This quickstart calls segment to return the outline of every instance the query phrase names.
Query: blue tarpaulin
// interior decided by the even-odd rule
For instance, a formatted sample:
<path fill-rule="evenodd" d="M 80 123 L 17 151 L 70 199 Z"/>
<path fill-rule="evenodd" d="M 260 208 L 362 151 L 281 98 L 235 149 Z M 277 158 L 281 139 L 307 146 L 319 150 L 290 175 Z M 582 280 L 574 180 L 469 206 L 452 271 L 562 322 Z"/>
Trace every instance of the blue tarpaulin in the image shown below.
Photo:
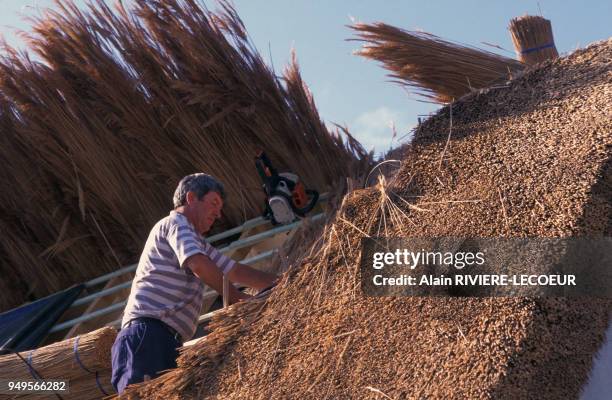
<path fill-rule="evenodd" d="M 85 286 L 81 284 L 33 302 L 0 314 L 0 354 L 4 354 L 12 351 L 22 351 L 36 348 L 45 337 L 49 331 L 64 312 L 76 299 L 81 293 Z"/>

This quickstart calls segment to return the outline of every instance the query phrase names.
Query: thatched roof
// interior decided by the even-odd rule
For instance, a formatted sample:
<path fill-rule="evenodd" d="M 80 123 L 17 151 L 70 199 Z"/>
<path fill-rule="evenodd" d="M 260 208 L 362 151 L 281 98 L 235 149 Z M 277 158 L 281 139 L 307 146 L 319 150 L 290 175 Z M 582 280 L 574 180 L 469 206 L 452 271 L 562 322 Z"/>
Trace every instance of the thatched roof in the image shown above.
<path fill-rule="evenodd" d="M 611 302 L 587 298 L 366 298 L 359 292 L 359 241 L 363 234 L 396 236 L 517 237 L 610 236 L 612 232 L 611 178 L 612 133 L 609 129 L 612 43 L 612 38 L 543 65 L 510 83 L 508 87 L 476 93 L 452 104 L 453 129 L 449 138 L 451 108 L 446 106 L 419 128 L 396 180 L 390 185 L 349 193 L 335 218 L 320 235 L 311 256 L 301 261 L 267 301 L 239 304 L 217 319 L 209 336 L 181 354 L 178 369 L 129 390 L 125 397 L 162 398 L 284 399 L 289 398 L 403 398 L 485 398 L 508 399 L 537 397 L 543 399 L 576 398 L 588 375 L 594 353 L 602 341 Z"/>
<path fill-rule="evenodd" d="M 100 0 L 83 12 L 70 1 L 59 1 L 57 9 L 33 20 L 33 31 L 25 34 L 30 52 L 35 52 L 38 61 L 5 45 L 0 64 L 0 162 L 0 229 L 9 233 L 0 244 L 0 311 L 136 261 L 150 227 L 170 210 L 173 191 L 181 176 L 202 170 L 224 181 L 228 194 L 222 227 L 234 226 L 263 212 L 263 198 L 260 180 L 254 167 L 254 155 L 263 148 L 279 170 L 296 172 L 308 187 L 324 192 L 337 181 L 361 172 L 368 158 L 361 145 L 346 132 L 330 132 L 320 118 L 310 92 L 302 80 L 295 58 L 280 78 L 263 60 L 248 40 L 243 23 L 229 3 L 220 2 L 220 12 L 209 11 L 199 0 L 139 1 L 130 9 L 112 9 Z"/>

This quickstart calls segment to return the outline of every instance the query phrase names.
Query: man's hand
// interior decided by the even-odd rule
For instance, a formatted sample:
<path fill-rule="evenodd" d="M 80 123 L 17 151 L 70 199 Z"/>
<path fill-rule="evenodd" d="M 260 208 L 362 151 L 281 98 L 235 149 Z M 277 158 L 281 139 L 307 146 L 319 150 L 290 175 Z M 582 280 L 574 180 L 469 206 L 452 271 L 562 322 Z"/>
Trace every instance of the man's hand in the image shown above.
<path fill-rule="evenodd" d="M 185 262 L 185 267 L 190 269 L 194 274 L 200 278 L 203 283 L 211 287 L 221 295 L 223 295 L 223 274 L 210 258 L 202 254 L 196 254 L 189 257 Z M 233 285 L 229 284 L 229 302 L 232 304 L 240 300 L 251 298 L 252 297 L 239 291 L 233 286 Z M 231 273 L 240 265 L 236 265 L 228 275 L 228 277 L 232 282 Z"/>

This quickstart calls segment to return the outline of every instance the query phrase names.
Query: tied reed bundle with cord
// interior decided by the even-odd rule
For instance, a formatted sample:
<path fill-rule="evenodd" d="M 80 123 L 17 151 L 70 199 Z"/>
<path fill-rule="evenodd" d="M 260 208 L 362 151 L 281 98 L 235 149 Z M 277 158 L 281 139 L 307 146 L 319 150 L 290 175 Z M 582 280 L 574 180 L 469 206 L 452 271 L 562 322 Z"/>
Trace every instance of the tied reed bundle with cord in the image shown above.
<path fill-rule="evenodd" d="M 526 15 L 521 17 L 513 18 L 510 22 L 509 28 L 514 46 L 520 61 L 526 64 L 531 65 L 547 60 L 557 58 L 558 54 L 554 41 L 551 23 L 550 21 L 540 16 L 534 16 Z"/>
<path fill-rule="evenodd" d="M 56 379 L 69 380 L 71 385 L 79 380 L 81 386 L 96 385 L 96 372 L 99 379 L 111 367 L 111 348 L 117 334 L 116 329 L 109 327 L 105 327 L 79 337 L 69 339 L 29 351 L 23 351 L 18 354 L 8 354 L 0 357 L 0 377 L 15 379 L 31 380 L 37 377 L 41 379 Z"/>
<path fill-rule="evenodd" d="M 523 69 L 523 65 L 515 60 L 476 48 L 449 42 L 429 33 L 408 31 L 382 23 L 367 24 L 360 23 L 349 26 L 357 32 L 358 39 L 352 39 L 366 43 L 356 54 L 381 62 L 387 70 L 391 72 L 389 76 L 396 82 L 414 89 L 421 95 L 440 103 L 446 103 L 459 98 L 475 89 L 485 88 L 499 81 L 508 80 L 514 73 Z"/>

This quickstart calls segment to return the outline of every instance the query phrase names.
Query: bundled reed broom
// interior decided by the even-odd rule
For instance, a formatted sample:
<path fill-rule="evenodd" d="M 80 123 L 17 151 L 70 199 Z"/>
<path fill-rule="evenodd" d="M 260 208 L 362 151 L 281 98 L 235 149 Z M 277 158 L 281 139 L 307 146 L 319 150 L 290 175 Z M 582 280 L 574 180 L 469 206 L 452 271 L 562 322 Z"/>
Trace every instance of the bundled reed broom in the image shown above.
<path fill-rule="evenodd" d="M 59 379 L 72 381 L 83 380 L 83 385 L 92 380 L 95 385 L 95 375 L 110 369 L 111 365 L 111 348 L 117 333 L 115 329 L 110 327 L 105 327 L 87 334 L 48 345 L 34 350 L 21 352 L 17 354 L 8 354 L 0 357 L 0 376 L 18 379 L 30 380 L 37 376 L 43 379 Z"/>
<path fill-rule="evenodd" d="M 382 23 L 367 24 L 360 23 L 349 26 L 357 33 L 357 39 L 350 39 L 366 42 L 356 54 L 381 62 L 385 68 L 391 72 L 389 76 L 396 82 L 414 89 L 418 94 L 440 103 L 446 103 L 459 98 L 473 90 L 490 86 L 496 82 L 505 80 L 524 67 L 518 61 L 476 48 L 449 42 L 429 33 L 408 31 Z"/>
<path fill-rule="evenodd" d="M 534 16 L 526 15 L 521 17 L 513 18 L 510 22 L 509 28 L 514 46 L 520 61 L 529 65 L 533 65 L 546 60 L 557 58 L 558 54 L 554 41 L 551 23 L 550 21 L 540 16 Z"/>
<path fill-rule="evenodd" d="M 32 31 L 23 35 L 31 51 L 37 54 L 36 58 L 5 45 L 0 62 L 0 162 L 11 167 L 0 172 L 0 228 L 13 235 L 0 243 L 0 271 L 14 282 L 12 294 L 0 297 L 0 310 L 53 292 L 136 261 L 150 227 L 169 212 L 173 190 L 183 175 L 203 170 L 224 182 L 228 196 L 219 230 L 234 226 L 263 212 L 263 195 L 252 157 L 263 148 L 280 170 L 299 174 L 306 186 L 324 192 L 338 181 L 367 168 L 368 155 L 350 135 L 330 132 L 322 122 L 294 59 L 282 78 L 267 66 L 247 38 L 245 27 L 232 7 L 221 1 L 219 11 L 212 12 L 197 0 L 138 1 L 130 10 L 119 4 L 113 9 L 100 0 L 81 10 L 71 1 L 57 1 L 57 8 L 34 19 Z"/>

